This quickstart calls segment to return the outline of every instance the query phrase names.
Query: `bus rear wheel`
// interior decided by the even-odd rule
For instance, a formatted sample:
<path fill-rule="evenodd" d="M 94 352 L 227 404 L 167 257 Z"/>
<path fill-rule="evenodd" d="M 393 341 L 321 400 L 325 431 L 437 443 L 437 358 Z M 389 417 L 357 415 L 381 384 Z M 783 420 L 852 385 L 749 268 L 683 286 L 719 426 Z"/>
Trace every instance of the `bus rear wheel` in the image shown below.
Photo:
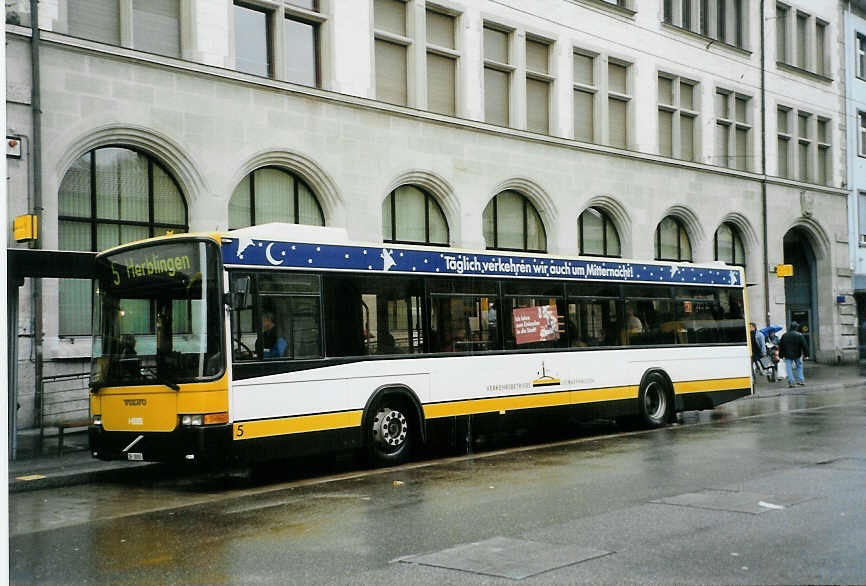
<path fill-rule="evenodd" d="M 673 406 L 668 389 L 667 382 L 660 373 L 651 373 L 646 378 L 641 387 L 639 396 L 641 420 L 646 427 L 660 427 L 669 422 Z"/>
<path fill-rule="evenodd" d="M 386 399 L 377 406 L 369 431 L 370 435 L 368 443 L 370 456 L 373 464 L 387 466 L 399 464 L 405 462 L 410 457 L 412 442 L 414 441 L 412 420 L 408 417 L 406 408 L 401 402 L 391 402 Z"/>

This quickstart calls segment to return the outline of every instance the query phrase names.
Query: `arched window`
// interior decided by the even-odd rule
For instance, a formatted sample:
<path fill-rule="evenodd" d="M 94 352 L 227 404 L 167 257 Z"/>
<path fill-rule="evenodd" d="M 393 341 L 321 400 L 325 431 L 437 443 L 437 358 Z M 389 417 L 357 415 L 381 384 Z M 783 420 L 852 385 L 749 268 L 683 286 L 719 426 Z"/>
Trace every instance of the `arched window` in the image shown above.
<path fill-rule="evenodd" d="M 449 242 L 449 234 L 447 222 L 441 208 L 435 198 L 425 191 L 410 185 L 404 185 L 391 192 L 383 202 L 383 238 L 385 242 L 407 243 L 448 246 Z"/>
<path fill-rule="evenodd" d="M 483 233 L 488 249 L 540 252 L 546 252 L 546 233 L 539 214 L 533 204 L 523 195 L 515 191 L 507 190 L 495 196 L 488 204 L 483 213 Z"/>
<path fill-rule="evenodd" d="M 187 205 L 176 181 L 158 161 L 144 153 L 121 147 L 105 147 L 90 151 L 75 161 L 63 178 L 58 194 L 59 248 L 65 250 L 99 251 L 124 243 L 172 232 L 179 233 L 188 231 Z M 61 280 L 59 286 L 60 311 L 59 316 L 59 334 L 64 335 L 89 335 L 91 331 L 91 282 L 87 280 Z"/>
<path fill-rule="evenodd" d="M 590 207 L 580 214 L 578 221 L 579 250 L 581 255 L 616 257 L 621 257 L 620 240 L 616 228 L 608 215 L 601 209 L 594 207 Z"/>
<path fill-rule="evenodd" d="M 229 204 L 229 229 L 234 229 L 272 222 L 280 222 L 320 226 L 324 226 L 324 216 L 316 196 L 304 181 L 289 171 L 274 167 L 264 167 L 255 170 L 244 178 L 235 189 Z"/>
<path fill-rule="evenodd" d="M 715 260 L 724 262 L 728 264 L 745 267 L 745 256 L 743 242 L 738 229 L 731 222 L 725 222 L 719 226 L 714 237 L 714 256 Z"/>
<path fill-rule="evenodd" d="M 677 218 L 673 216 L 667 216 L 657 225 L 655 242 L 656 260 L 675 261 L 681 261 L 692 262 L 692 257 L 691 244 L 687 233 L 681 221 Z"/>

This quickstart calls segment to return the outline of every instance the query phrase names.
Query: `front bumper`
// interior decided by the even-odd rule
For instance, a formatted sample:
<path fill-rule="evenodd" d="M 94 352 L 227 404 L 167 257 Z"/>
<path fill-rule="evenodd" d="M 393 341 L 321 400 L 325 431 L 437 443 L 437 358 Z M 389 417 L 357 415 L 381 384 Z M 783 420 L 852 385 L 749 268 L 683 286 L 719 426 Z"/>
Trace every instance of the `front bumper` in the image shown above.
<path fill-rule="evenodd" d="M 183 461 L 202 462 L 214 464 L 224 463 L 229 459 L 232 442 L 232 424 L 201 427 L 178 427 L 170 432 L 107 431 L 100 426 L 91 425 L 88 429 L 91 453 L 94 457 L 104 460 L 126 460 L 160 462 Z"/>

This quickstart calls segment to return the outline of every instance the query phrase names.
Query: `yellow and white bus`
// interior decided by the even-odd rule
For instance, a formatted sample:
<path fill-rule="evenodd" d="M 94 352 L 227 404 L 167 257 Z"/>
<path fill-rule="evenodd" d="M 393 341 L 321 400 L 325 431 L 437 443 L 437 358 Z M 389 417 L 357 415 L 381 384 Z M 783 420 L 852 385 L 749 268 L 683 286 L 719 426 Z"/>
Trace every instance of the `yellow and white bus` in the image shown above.
<path fill-rule="evenodd" d="M 665 425 L 680 410 L 708 409 L 752 392 L 743 270 L 735 266 L 464 250 L 423 246 L 352 243 L 341 229 L 269 224 L 218 234 L 168 236 L 117 247 L 97 256 L 102 272 L 97 290 L 91 388 L 91 448 L 97 458 L 157 461 L 180 459 L 221 463 L 285 457 L 318 451 L 362 447 L 381 465 L 401 462 L 439 426 L 464 425 L 468 418 L 504 418 L 556 410 L 580 417 L 636 417 L 649 426 Z"/>

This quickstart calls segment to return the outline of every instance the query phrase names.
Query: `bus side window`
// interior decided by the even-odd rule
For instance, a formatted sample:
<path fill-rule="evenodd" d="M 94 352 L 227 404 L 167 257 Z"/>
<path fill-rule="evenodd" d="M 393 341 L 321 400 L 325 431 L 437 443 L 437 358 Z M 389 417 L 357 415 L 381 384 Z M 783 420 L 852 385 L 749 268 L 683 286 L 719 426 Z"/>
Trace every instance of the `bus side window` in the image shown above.
<path fill-rule="evenodd" d="M 358 276 L 324 275 L 326 332 L 328 356 L 388 355 L 419 353 L 424 351 L 423 283 L 420 279 L 392 276 Z"/>
<path fill-rule="evenodd" d="M 568 318 L 569 343 L 571 347 L 601 346 L 616 346 L 620 344 L 621 326 L 618 319 L 617 300 L 613 299 L 571 299 L 568 305 L 569 319 Z"/>
<path fill-rule="evenodd" d="M 304 359 L 321 357 L 321 349 L 319 319 L 319 298 L 315 296 L 273 295 L 263 295 L 261 299 L 262 316 L 260 334 L 256 342 L 256 355 L 261 359 Z"/>

